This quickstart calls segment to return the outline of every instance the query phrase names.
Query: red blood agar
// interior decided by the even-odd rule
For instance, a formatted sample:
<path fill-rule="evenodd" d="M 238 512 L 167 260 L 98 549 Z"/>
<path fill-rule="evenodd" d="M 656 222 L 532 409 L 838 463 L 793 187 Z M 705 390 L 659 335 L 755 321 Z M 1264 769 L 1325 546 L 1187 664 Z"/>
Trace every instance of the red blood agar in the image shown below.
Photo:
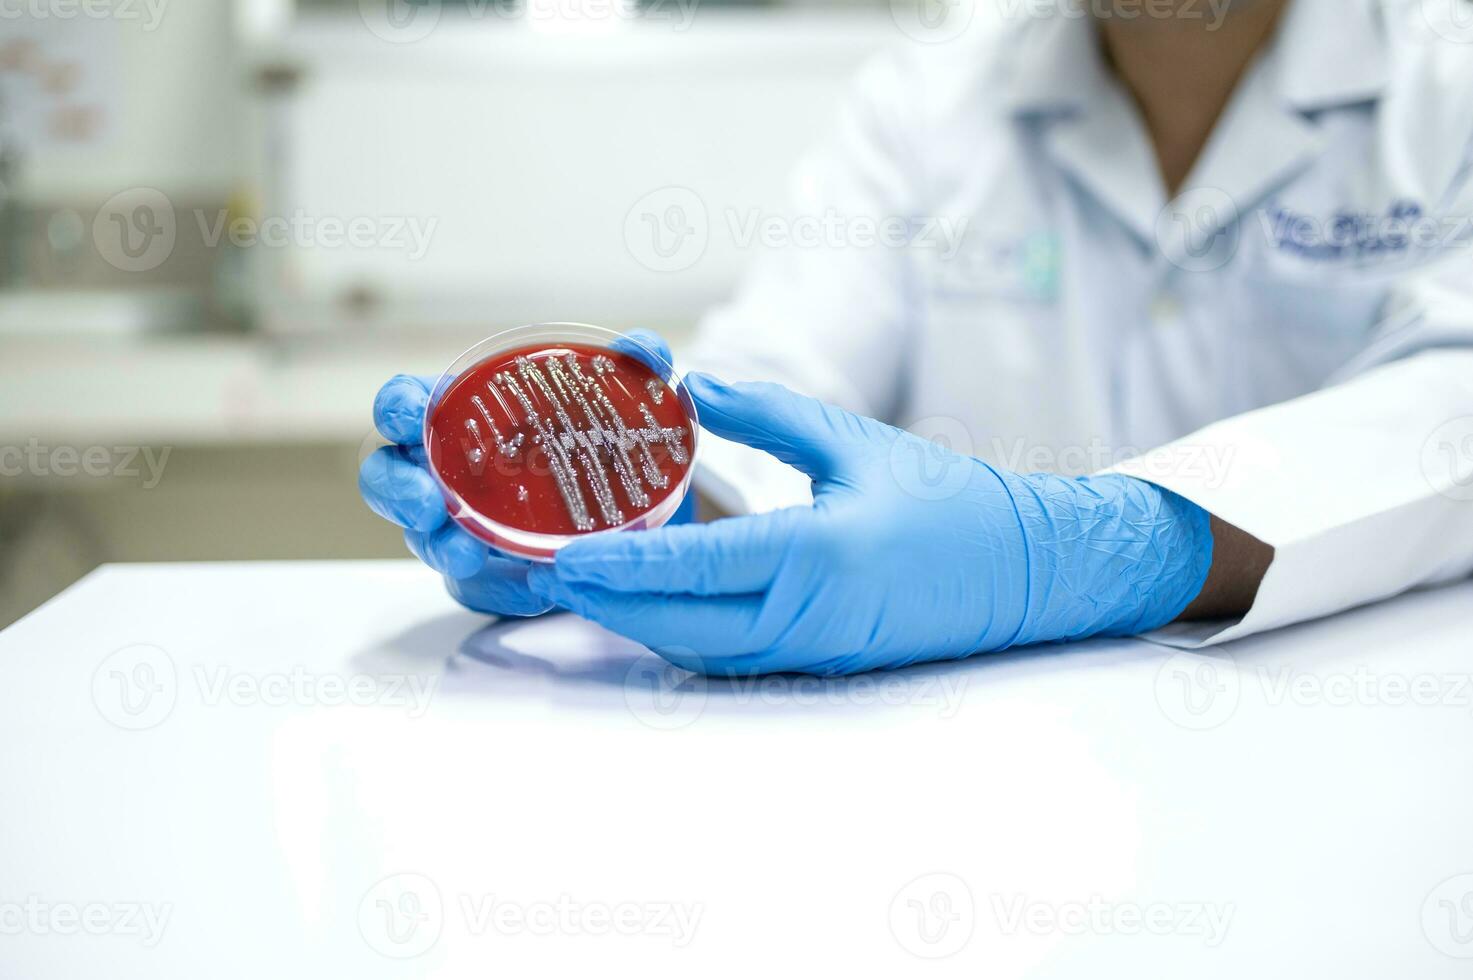
<path fill-rule="evenodd" d="M 472 365 L 450 383 L 429 413 L 425 443 L 429 462 L 449 492 L 452 517 L 473 534 L 501 548 L 534 557 L 550 556 L 552 549 L 508 540 L 485 522 L 538 535 L 569 536 L 634 525 L 684 489 L 694 449 L 693 423 L 675 390 L 639 359 L 625 352 L 582 343 L 529 344 L 497 353 Z"/>

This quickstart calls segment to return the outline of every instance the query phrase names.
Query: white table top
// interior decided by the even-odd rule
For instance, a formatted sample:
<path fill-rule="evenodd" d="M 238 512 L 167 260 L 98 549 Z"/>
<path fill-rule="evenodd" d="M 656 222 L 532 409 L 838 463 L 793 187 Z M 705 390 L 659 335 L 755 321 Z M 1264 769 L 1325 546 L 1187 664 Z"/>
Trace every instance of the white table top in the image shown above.
<path fill-rule="evenodd" d="M 1466 977 L 1473 957 L 1473 653 L 1467 622 L 1473 583 L 1415 595 L 1195 657 L 1134 640 L 1090 642 L 838 681 L 705 682 L 666 669 L 638 647 L 567 616 L 495 625 L 452 604 L 433 575 L 409 562 L 119 566 L 105 568 L 0 635 L 0 779 L 5 799 L 0 864 L 0 973 L 25 978 L 641 977 L 864 976 L 1053 977 Z"/>

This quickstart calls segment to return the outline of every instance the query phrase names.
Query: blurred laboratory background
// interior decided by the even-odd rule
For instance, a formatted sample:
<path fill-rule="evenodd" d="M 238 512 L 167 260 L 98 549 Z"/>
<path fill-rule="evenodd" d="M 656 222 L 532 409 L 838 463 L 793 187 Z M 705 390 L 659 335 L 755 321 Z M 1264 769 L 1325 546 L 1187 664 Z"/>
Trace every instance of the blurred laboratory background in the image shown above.
<path fill-rule="evenodd" d="M 679 349 L 703 309 L 729 292 L 749 256 L 738 235 L 709 233 L 699 254 L 674 261 L 650 231 L 681 238 L 690 223 L 781 209 L 787 170 L 824 127 L 847 80 L 868 56 L 895 40 L 911 0 L 2 0 L 0 4 L 0 625 L 8 624 L 102 562 L 405 556 L 401 535 L 366 511 L 355 490 L 358 459 L 377 443 L 368 419 L 373 392 L 394 372 L 437 373 L 467 346 L 496 329 L 529 321 L 566 320 L 661 329 Z"/>

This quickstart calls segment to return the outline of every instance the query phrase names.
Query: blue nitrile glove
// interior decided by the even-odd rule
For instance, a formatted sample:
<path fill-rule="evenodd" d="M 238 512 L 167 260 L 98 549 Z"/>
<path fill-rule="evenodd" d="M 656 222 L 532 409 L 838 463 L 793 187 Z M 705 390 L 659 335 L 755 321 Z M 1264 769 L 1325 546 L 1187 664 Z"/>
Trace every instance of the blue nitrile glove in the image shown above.
<path fill-rule="evenodd" d="M 553 565 L 534 568 L 528 580 L 533 592 L 648 646 L 678 666 L 717 675 L 788 671 L 830 674 L 894 667 L 1034 642 L 1145 631 L 1175 619 L 1202 588 L 1212 558 L 1208 513 L 1177 495 L 1136 479 L 1112 475 L 1076 479 L 1002 471 L 889 426 L 804 397 L 775 384 L 726 384 L 704 374 L 685 378 L 704 426 L 719 436 L 765 450 L 813 478 L 814 504 L 717 522 L 586 538 L 564 547 Z"/>
<path fill-rule="evenodd" d="M 448 590 L 454 598 L 472 610 L 502 615 L 533 616 L 552 608 L 553 602 L 528 590 L 526 574 L 531 562 L 507 556 L 470 535 L 449 519 L 442 492 L 426 468 L 426 456 L 422 441 L 424 418 L 435 376 L 398 375 L 385 384 L 376 395 L 373 410 L 374 423 L 381 435 L 396 445 L 378 448 L 360 466 L 359 487 L 364 500 L 375 513 L 404 528 L 407 547 L 426 564 L 444 576 Z M 626 335 L 639 343 L 613 345 L 640 359 L 663 376 L 669 371 L 649 359 L 644 348 L 655 350 L 668 363 L 673 362 L 667 343 L 653 332 L 639 330 Z M 671 521 L 688 521 L 693 518 L 694 496 L 690 495 Z"/>

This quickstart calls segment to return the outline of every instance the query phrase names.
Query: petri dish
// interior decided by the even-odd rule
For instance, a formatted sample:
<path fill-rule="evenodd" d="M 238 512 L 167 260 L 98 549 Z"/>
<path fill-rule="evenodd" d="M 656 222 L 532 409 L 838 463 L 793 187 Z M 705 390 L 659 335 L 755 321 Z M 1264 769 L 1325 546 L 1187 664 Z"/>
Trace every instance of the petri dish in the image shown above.
<path fill-rule="evenodd" d="M 562 546 L 583 535 L 663 526 L 675 512 L 690 486 L 698 436 L 698 415 L 683 381 L 661 354 L 629 337 L 602 327 L 571 323 L 543 323 L 516 327 L 496 334 L 470 348 L 449 366 L 432 389 L 423 432 L 428 468 L 444 494 L 451 518 L 467 531 L 506 553 L 548 562 Z"/>

